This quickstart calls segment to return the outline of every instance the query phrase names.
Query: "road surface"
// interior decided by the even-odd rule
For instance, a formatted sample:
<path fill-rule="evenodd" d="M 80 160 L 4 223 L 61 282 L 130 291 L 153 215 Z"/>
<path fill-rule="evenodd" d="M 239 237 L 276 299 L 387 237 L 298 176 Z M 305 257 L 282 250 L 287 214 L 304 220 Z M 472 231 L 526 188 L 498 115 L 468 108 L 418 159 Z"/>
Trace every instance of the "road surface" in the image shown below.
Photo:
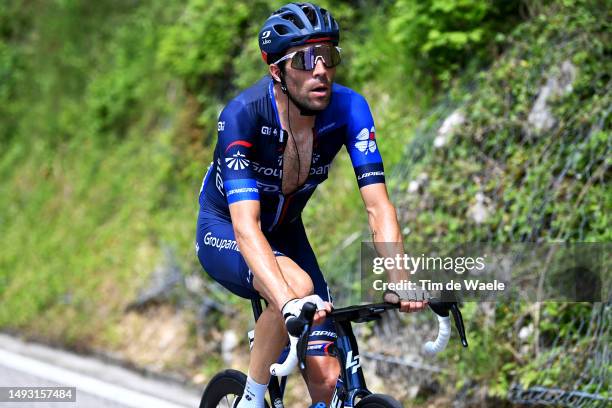
<path fill-rule="evenodd" d="M 183 408 L 199 406 L 199 390 L 187 388 L 174 382 L 148 378 L 127 369 L 109 364 L 91 357 L 85 357 L 31 343 L 26 343 L 9 336 L 0 334 L 0 387 L 76 387 L 76 402 L 0 402 L 0 407 L 23 408 L 30 407 L 43 408 L 99 408 L 145 407 L 150 408 Z"/>

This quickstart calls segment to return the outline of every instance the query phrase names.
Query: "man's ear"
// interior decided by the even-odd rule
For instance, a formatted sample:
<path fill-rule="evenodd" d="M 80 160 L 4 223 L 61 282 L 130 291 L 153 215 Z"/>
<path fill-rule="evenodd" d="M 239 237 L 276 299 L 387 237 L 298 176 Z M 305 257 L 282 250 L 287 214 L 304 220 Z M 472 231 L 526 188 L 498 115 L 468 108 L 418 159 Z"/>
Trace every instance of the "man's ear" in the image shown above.
<path fill-rule="evenodd" d="M 269 66 L 269 70 L 270 74 L 275 81 L 280 83 L 282 78 L 282 72 L 279 66 L 275 64 L 270 64 Z"/>

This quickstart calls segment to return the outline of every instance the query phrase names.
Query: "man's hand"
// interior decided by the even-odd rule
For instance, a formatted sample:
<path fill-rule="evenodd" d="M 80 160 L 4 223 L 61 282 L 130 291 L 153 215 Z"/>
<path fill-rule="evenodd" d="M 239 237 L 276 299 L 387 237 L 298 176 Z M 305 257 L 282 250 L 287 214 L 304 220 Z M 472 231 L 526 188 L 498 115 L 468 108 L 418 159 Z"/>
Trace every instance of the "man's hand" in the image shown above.
<path fill-rule="evenodd" d="M 398 290 L 394 291 L 388 290 L 383 294 L 383 300 L 386 302 L 395 304 L 401 302 L 400 312 L 416 312 L 425 309 L 428 304 L 429 294 L 427 291 L 419 290 L 412 291 L 404 290 Z"/>
<path fill-rule="evenodd" d="M 332 309 L 331 303 L 325 302 L 317 295 L 312 295 L 299 299 L 293 299 L 287 302 L 282 308 L 281 312 L 285 321 L 292 317 L 297 317 L 300 315 L 303 305 L 308 302 L 314 303 L 317 307 L 317 311 L 315 314 L 313 321 L 313 325 L 319 325 L 323 323 L 326 317 L 327 313 L 330 313 Z"/>

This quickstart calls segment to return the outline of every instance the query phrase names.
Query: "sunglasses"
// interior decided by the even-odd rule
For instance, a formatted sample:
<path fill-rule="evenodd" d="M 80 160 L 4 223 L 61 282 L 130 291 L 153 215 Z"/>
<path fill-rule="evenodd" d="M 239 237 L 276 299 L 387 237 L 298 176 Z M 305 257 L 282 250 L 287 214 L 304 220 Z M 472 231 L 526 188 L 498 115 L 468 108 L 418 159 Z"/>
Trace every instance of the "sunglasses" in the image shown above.
<path fill-rule="evenodd" d="M 316 45 L 303 50 L 296 51 L 288 54 L 273 63 L 276 64 L 286 60 L 291 59 L 291 67 L 295 69 L 309 71 L 313 70 L 320 59 L 322 60 L 325 67 L 332 68 L 340 64 L 341 60 L 340 52 L 342 48 L 326 45 Z"/>

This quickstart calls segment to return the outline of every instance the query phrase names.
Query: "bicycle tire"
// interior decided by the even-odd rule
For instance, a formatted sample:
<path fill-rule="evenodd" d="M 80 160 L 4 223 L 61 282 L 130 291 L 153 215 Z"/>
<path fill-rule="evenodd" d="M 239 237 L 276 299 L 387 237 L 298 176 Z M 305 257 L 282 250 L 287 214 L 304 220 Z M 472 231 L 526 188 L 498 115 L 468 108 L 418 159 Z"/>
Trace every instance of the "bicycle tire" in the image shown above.
<path fill-rule="evenodd" d="M 395 399 L 387 395 L 381 394 L 370 394 L 362 399 L 356 404 L 355 408 L 403 408 L 402 404 Z"/>
<path fill-rule="evenodd" d="M 243 373 L 239 371 L 231 369 L 227 369 L 216 374 L 209 382 L 204 391 L 199 408 L 233 408 L 239 401 L 243 393 L 246 382 L 247 376 Z M 265 404 L 266 408 L 270 408 L 266 400 Z"/>

